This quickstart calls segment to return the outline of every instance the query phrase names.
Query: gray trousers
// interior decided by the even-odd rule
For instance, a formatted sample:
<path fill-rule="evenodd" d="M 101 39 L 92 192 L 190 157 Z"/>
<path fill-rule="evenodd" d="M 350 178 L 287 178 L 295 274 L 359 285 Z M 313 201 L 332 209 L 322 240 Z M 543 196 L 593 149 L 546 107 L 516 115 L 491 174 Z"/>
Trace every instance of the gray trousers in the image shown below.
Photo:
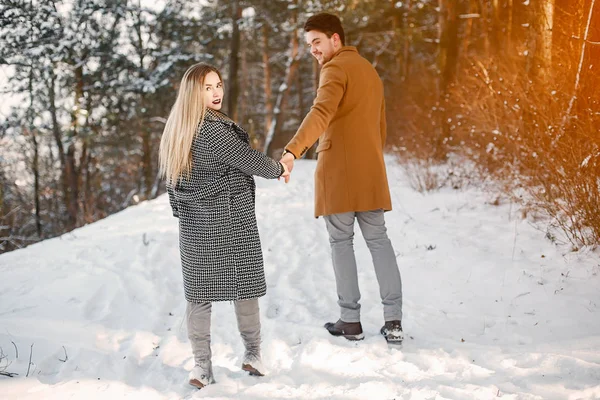
<path fill-rule="evenodd" d="M 191 344 L 196 366 L 200 366 L 210 373 L 211 378 L 212 376 L 211 350 L 210 343 L 211 337 L 210 333 L 212 304 L 210 302 L 200 303 L 196 303 L 188 302 L 186 312 L 188 335 Z M 260 319 L 258 299 L 252 299 L 250 300 L 236 301 L 234 302 L 238 328 L 242 337 L 247 353 L 259 355 L 261 338 L 260 333 Z"/>
<path fill-rule="evenodd" d="M 383 209 L 364 212 L 352 212 L 328 215 L 324 217 L 329 235 L 338 296 L 338 303 L 341 309 L 341 320 L 345 322 L 360 322 L 360 292 L 358 284 L 357 268 L 353 244 L 355 218 L 358 222 L 362 233 L 371 254 L 376 275 L 379 285 L 385 321 L 402 320 L 402 286 L 400 274 L 393 248 L 387 235 Z"/>

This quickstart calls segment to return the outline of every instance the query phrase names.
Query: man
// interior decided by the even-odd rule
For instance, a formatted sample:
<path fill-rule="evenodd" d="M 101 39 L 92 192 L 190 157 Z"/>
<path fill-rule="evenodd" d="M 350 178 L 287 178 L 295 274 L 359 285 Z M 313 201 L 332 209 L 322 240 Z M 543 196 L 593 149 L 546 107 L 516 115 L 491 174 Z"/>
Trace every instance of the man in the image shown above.
<path fill-rule="evenodd" d="M 320 83 L 314 103 L 292 140 L 286 146 L 281 160 L 292 170 L 294 159 L 301 157 L 319 139 L 317 164 L 315 174 L 315 217 L 324 216 L 329 235 L 341 316 L 337 322 L 325 324 L 325 328 L 333 335 L 353 340 L 363 340 L 364 336 L 360 320 L 360 293 L 358 285 L 357 269 L 353 246 L 354 223 L 357 219 L 372 256 L 384 309 L 384 324 L 380 331 L 389 342 L 402 342 L 402 292 L 401 279 L 393 248 L 386 232 L 384 213 L 392 208 L 383 154 L 386 134 L 384 91 L 382 82 L 370 62 L 359 55 L 356 48 L 344 45 L 344 31 L 338 17 L 327 13 L 311 16 L 304 25 L 306 43 L 321 66 Z"/>

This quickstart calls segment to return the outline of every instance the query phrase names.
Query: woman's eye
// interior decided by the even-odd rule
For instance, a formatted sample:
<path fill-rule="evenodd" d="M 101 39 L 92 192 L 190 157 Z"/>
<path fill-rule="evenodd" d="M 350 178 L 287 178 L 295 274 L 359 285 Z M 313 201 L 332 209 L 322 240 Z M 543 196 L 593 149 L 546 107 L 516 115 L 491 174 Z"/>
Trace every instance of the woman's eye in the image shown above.
<path fill-rule="evenodd" d="M 207 87 L 206 90 L 209 91 L 211 90 L 211 87 Z"/>

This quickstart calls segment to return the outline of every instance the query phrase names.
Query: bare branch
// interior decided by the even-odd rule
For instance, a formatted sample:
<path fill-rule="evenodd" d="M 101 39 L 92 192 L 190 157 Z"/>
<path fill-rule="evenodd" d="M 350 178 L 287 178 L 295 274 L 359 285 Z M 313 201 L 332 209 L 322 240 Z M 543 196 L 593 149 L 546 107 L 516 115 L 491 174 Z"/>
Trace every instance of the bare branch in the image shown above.
<path fill-rule="evenodd" d="M 19 207 L 16 207 L 12 210 L 10 211 L 6 214 L 2 216 L 0 216 L 0 220 L 1 220 L 8 217 L 9 216 L 17 211 L 21 208 L 21 206 L 17 206 Z"/>
<path fill-rule="evenodd" d="M 60 359 L 59 357 L 59 361 L 64 362 L 65 362 L 69 359 L 68 358 L 67 352 L 65 346 L 62 346 L 65 353 L 65 357 L 64 359 Z"/>
<path fill-rule="evenodd" d="M 0 363 L 4 360 L 6 360 L 6 366 L 0 366 L 0 376 L 4 376 L 13 377 L 17 375 L 16 373 L 6 372 L 6 370 L 12 363 L 7 360 L 7 357 L 4 353 L 2 348 L 0 346 Z"/>
<path fill-rule="evenodd" d="M 14 345 L 15 349 L 16 357 L 14 358 L 18 359 L 18 350 L 17 346 L 14 341 L 12 341 L 10 342 Z"/>
<path fill-rule="evenodd" d="M 30 354 L 28 367 L 26 377 L 28 377 L 30 372 L 30 368 L 32 363 L 31 360 L 32 360 L 32 356 L 33 348 L 34 344 L 32 342 L 30 349 Z"/>

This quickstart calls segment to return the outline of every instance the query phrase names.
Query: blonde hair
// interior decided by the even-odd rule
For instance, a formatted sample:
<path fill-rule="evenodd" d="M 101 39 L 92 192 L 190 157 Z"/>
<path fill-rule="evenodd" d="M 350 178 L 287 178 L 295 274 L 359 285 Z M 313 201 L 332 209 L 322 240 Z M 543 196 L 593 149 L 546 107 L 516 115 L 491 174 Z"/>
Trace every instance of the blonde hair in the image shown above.
<path fill-rule="evenodd" d="M 160 144 L 159 155 L 160 175 L 165 177 L 168 185 L 174 186 L 179 179 L 190 174 L 192 165 L 191 147 L 198 128 L 203 123 L 206 110 L 204 102 L 203 89 L 205 77 L 211 72 L 216 72 L 222 81 L 221 73 L 214 67 L 205 63 L 199 63 L 190 67 L 185 73 L 181 81 L 176 101 L 172 108 L 164 129 Z"/>

